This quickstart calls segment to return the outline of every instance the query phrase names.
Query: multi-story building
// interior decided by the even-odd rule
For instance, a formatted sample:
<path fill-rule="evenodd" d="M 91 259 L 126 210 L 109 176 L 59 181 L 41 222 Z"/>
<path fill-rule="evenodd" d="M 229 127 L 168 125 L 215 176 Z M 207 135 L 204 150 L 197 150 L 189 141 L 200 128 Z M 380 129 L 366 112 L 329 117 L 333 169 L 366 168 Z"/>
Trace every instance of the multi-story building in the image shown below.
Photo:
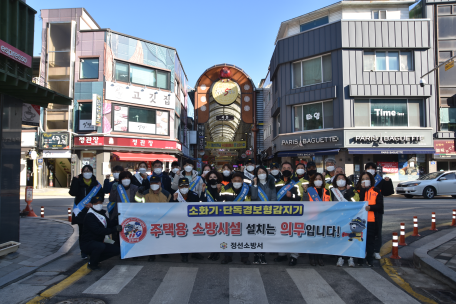
<path fill-rule="evenodd" d="M 344 165 L 347 175 L 362 171 L 366 163 L 372 161 L 384 167 L 383 171 L 396 181 L 415 179 L 424 171 L 435 171 L 433 136 L 438 126 L 434 79 L 432 75 L 424 77 L 426 84 L 422 87 L 420 81 L 421 76 L 434 67 L 434 34 L 432 22 L 426 19 L 409 19 L 409 6 L 416 2 L 408 0 L 390 1 L 359 1 L 345 0 L 281 23 L 277 36 L 269 68 L 272 85 L 272 105 L 270 114 L 273 119 L 272 130 L 272 150 L 282 161 L 305 162 L 312 160 L 316 162 L 318 171 L 323 171 L 325 158 L 335 158 L 338 164 Z"/>
<path fill-rule="evenodd" d="M 46 161 L 47 175 L 53 175 L 55 186 L 67 186 L 70 176 L 79 174 L 81 167 L 86 164 L 92 165 L 98 180 L 103 180 L 105 175 L 110 174 L 110 167 L 120 164 L 132 171 L 139 161 L 151 162 L 158 158 L 168 164 L 189 152 L 187 109 L 191 103 L 187 93 L 187 78 L 176 49 L 143 39 L 106 29 L 101 29 L 96 22 L 84 8 L 41 10 L 43 30 L 40 77 L 50 88 L 74 96 L 74 103 L 69 108 L 53 107 L 45 112 L 43 125 L 45 134 L 51 135 L 66 132 L 71 133 L 69 146 L 62 149 L 52 150 L 46 141 L 42 142 L 45 156 L 49 156 Z"/>

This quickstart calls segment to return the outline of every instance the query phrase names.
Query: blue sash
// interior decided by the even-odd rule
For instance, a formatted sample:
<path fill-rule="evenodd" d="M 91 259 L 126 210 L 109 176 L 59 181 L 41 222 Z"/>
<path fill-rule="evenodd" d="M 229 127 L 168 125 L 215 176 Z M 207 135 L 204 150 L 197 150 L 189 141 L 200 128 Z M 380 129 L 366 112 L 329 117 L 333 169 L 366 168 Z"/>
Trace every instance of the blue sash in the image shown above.
<path fill-rule="evenodd" d="M 210 192 L 206 189 L 206 197 L 208 202 L 215 202 L 215 201 L 213 197 Z"/>
<path fill-rule="evenodd" d="M 323 200 L 319 197 L 318 193 L 314 187 L 308 187 L 307 192 L 308 190 L 308 193 L 314 202 L 315 201 L 321 201 Z M 325 189 L 322 190 L 325 191 Z"/>
<path fill-rule="evenodd" d="M 258 187 L 258 194 L 261 201 L 269 201 L 269 199 L 265 192 L 264 191 L 260 186 L 256 186 Z"/>
<path fill-rule="evenodd" d="M 117 190 L 120 196 L 122 203 L 130 203 L 128 196 L 126 193 L 126 191 L 124 187 L 122 186 L 124 185 L 119 184 L 117 188 Z"/>
<path fill-rule="evenodd" d="M 246 196 L 247 196 L 249 190 L 249 186 L 245 183 L 244 182 L 241 190 L 241 191 L 237 197 L 236 197 L 234 201 L 244 201 Z"/>
<path fill-rule="evenodd" d="M 375 180 L 375 185 L 373 186 L 376 186 L 381 182 L 383 178 L 378 174 L 376 174 L 374 178 Z"/>
<path fill-rule="evenodd" d="M 85 198 L 82 199 L 78 205 L 74 204 L 73 209 L 73 213 L 77 216 L 91 200 L 100 190 L 102 187 L 100 183 L 98 183 L 98 185 L 92 188 L 92 189 Z"/>
<path fill-rule="evenodd" d="M 201 176 L 198 176 L 196 180 L 191 183 L 190 183 L 189 188 L 191 191 L 195 191 L 194 190 L 199 182 L 199 181 L 201 178 Z"/>
<path fill-rule="evenodd" d="M 111 214 L 115 206 L 116 202 L 108 202 L 107 207 L 108 213 Z"/>
<path fill-rule="evenodd" d="M 279 201 L 286 195 L 287 191 L 289 191 L 299 182 L 297 181 L 291 180 L 291 182 L 289 184 L 285 185 L 278 191 L 277 196 L 277 201 Z"/>

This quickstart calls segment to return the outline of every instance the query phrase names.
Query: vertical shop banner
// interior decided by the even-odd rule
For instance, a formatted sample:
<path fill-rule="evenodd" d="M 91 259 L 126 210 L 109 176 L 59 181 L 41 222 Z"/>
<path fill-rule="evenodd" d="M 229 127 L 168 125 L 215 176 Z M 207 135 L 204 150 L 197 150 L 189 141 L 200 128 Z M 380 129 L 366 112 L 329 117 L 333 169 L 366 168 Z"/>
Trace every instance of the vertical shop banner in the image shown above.
<path fill-rule="evenodd" d="M 102 119 L 102 113 L 103 107 L 102 100 L 101 96 L 97 94 L 93 94 L 92 103 L 92 125 L 97 127 L 101 127 Z"/>
<path fill-rule="evenodd" d="M 119 223 L 123 226 L 120 234 L 122 258 L 161 254 L 200 252 L 288 252 L 325 254 L 365 258 L 365 253 L 367 226 L 367 212 L 365 208 L 368 202 L 292 202 L 288 203 L 274 202 L 246 202 L 244 203 L 156 203 L 133 204 L 119 203 Z"/>

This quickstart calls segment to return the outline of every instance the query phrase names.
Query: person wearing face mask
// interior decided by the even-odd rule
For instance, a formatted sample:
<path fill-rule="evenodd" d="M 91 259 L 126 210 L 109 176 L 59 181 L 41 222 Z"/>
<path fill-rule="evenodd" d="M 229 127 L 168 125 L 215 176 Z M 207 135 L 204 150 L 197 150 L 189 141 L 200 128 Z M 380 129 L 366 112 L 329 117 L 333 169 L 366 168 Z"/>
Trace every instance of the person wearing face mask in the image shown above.
<path fill-rule="evenodd" d="M 222 180 L 221 182 L 223 186 L 224 186 L 228 185 L 231 181 L 232 173 L 233 169 L 231 165 L 229 164 L 224 164 L 222 168 Z"/>
<path fill-rule="evenodd" d="M 275 186 L 275 180 L 273 176 L 267 174 L 267 170 L 264 166 L 260 166 L 255 169 L 253 183 L 251 186 L 251 201 L 260 201 L 264 202 L 273 201 L 277 201 L 276 191 Z M 253 264 L 259 264 L 266 265 L 267 263 L 264 253 L 254 253 L 254 259 Z"/>
<path fill-rule="evenodd" d="M 389 196 L 394 194 L 394 187 L 392 181 L 389 177 L 382 178 L 376 171 L 377 167 L 375 163 L 370 162 L 365 165 L 365 171 L 373 175 L 375 183 L 374 186 L 379 189 L 383 196 Z M 382 235 L 383 211 L 377 213 L 376 216 L 377 233 L 375 242 L 374 255 L 375 259 L 380 260 L 381 256 L 379 252 L 382 245 Z"/>
<path fill-rule="evenodd" d="M 150 179 L 153 175 L 159 178 L 161 183 L 161 187 L 165 190 L 170 193 L 172 192 L 171 186 L 172 182 L 170 177 L 167 175 L 163 173 L 163 162 L 159 160 L 155 160 L 152 164 L 153 174 L 148 176 L 149 181 L 150 183 Z M 147 192 L 148 188 L 144 190 Z"/>
<path fill-rule="evenodd" d="M 201 201 L 214 202 L 221 202 L 220 193 L 222 186 L 221 182 L 222 178 L 220 174 L 214 170 L 206 174 L 205 181 L 207 185 L 205 191 L 202 192 L 201 197 Z M 216 261 L 220 258 L 220 253 L 216 252 L 215 253 L 211 253 L 208 257 L 209 260 Z"/>
<path fill-rule="evenodd" d="M 171 171 L 169 175 L 172 181 L 174 178 L 176 173 L 180 171 L 180 167 L 179 162 L 175 161 L 173 163 L 172 161 L 171 167 Z"/>
<path fill-rule="evenodd" d="M 288 162 L 283 162 L 281 169 L 281 180 L 275 183 L 277 194 L 277 201 L 300 201 L 302 193 L 302 183 L 308 182 L 304 180 L 300 181 L 299 178 L 293 175 L 293 168 L 292 164 Z"/>
<path fill-rule="evenodd" d="M 198 194 L 190 189 L 190 183 L 188 177 L 181 177 L 178 182 L 178 190 L 174 193 L 170 202 L 177 203 L 192 203 L 205 201 L 200 198 Z M 201 260 L 205 258 L 199 253 L 192 253 L 190 257 Z M 181 253 L 182 260 L 183 264 L 188 262 L 188 253 Z"/>
<path fill-rule="evenodd" d="M 205 164 L 202 169 L 201 177 L 204 179 L 206 179 L 207 174 L 213 170 L 213 169 L 209 164 Z"/>
<path fill-rule="evenodd" d="M 375 238 L 377 235 L 381 235 L 381 231 L 377 231 L 381 227 L 378 222 L 380 219 L 379 215 L 383 215 L 384 209 L 383 196 L 380 190 L 375 186 L 375 180 L 373 176 L 370 172 L 365 171 L 361 174 L 360 179 L 356 185 L 356 189 L 359 193 L 359 201 L 368 201 L 368 206 L 364 207 L 368 213 L 368 219 L 366 243 L 366 263 L 369 267 L 373 266 L 374 253 L 375 247 Z M 364 259 L 358 259 L 358 265 L 364 265 Z"/>
<path fill-rule="evenodd" d="M 112 169 L 112 173 L 114 180 L 110 182 L 109 175 L 107 177 L 104 181 L 103 188 L 105 194 L 109 194 L 111 191 L 114 184 L 116 184 L 115 187 L 117 186 L 119 176 L 120 172 L 124 171 L 124 168 L 121 166 L 117 165 Z"/>
<path fill-rule="evenodd" d="M 112 234 L 117 234 L 122 230 L 122 226 L 117 224 L 116 222 L 106 216 L 106 210 L 103 210 L 103 203 L 104 199 L 102 195 L 101 197 L 93 197 L 91 200 L 92 206 L 88 211 L 84 219 L 83 226 L 83 230 L 80 236 L 81 247 L 90 257 L 87 267 L 92 270 L 99 270 L 99 263 L 104 260 L 108 259 L 115 256 L 120 255 L 120 248 L 118 244 L 114 243 L 115 244 L 104 243 L 105 236 Z"/>
<path fill-rule="evenodd" d="M 323 201 L 331 201 L 329 190 L 325 189 L 325 181 L 324 176 L 320 173 L 315 173 L 311 179 L 308 186 L 303 184 L 303 189 L 304 193 L 303 196 L 303 200 L 310 201 L 316 201 L 314 202 Z M 324 255 L 320 254 L 309 254 L 309 261 L 312 266 L 316 266 L 317 262 L 320 266 L 324 266 L 324 262 L 323 259 Z"/>
<path fill-rule="evenodd" d="M 244 177 L 243 182 L 247 184 L 247 185 L 251 185 L 252 181 L 254 177 L 255 164 L 255 160 L 252 158 L 250 158 L 246 160 L 246 164 L 243 171 Z"/>
<path fill-rule="evenodd" d="M 89 165 L 83 166 L 81 174 L 77 177 L 73 177 L 70 187 L 69 194 L 75 197 L 73 209 L 72 214 L 72 225 L 77 224 L 79 229 L 79 235 L 81 235 L 83 228 L 83 220 L 85 215 L 90 207 L 90 202 L 93 197 L 104 197 L 104 193 L 103 189 L 101 185 L 96 179 L 93 175 L 93 168 Z M 81 259 L 87 259 L 87 254 L 81 250 Z M 81 249 L 81 243 L 79 239 L 79 244 Z"/>
<path fill-rule="evenodd" d="M 184 163 L 184 170 L 181 172 L 177 172 L 175 177 L 173 180 L 171 188 L 174 190 L 178 190 L 179 188 L 179 180 L 182 178 L 187 178 L 190 182 L 189 189 L 192 191 L 196 192 L 198 196 L 199 197 L 203 191 L 203 189 L 204 181 L 202 177 L 198 175 L 198 173 L 194 168 L 195 166 L 193 161 L 189 159 L 187 159 Z"/>
<path fill-rule="evenodd" d="M 270 165 L 270 175 L 274 177 L 276 183 L 280 181 L 282 178 L 281 173 L 279 169 L 280 168 L 280 164 L 276 162 L 272 162 Z"/>
<path fill-rule="evenodd" d="M 330 189 L 331 186 L 333 186 L 333 182 L 335 177 L 336 176 L 340 174 L 346 175 L 345 174 L 345 172 L 343 168 L 341 167 L 336 167 L 334 176 L 329 179 L 330 180 L 326 179 L 325 184 L 326 189 Z M 354 187 L 354 184 L 350 178 L 346 176 L 348 185 L 350 186 L 348 187 Z"/>
<path fill-rule="evenodd" d="M 296 166 L 296 177 L 303 183 L 307 183 L 308 181 L 304 179 L 305 173 L 305 165 L 302 163 L 298 163 Z"/>
<path fill-rule="evenodd" d="M 147 163 L 141 161 L 138 165 L 138 169 L 136 173 L 132 176 L 131 182 L 132 184 L 139 187 L 139 192 L 142 192 L 148 189 L 149 189 L 150 185 L 148 178 L 147 170 L 148 168 Z"/>
<path fill-rule="evenodd" d="M 336 164 L 336 160 L 333 158 L 327 158 L 325 161 L 325 169 L 326 167 L 325 174 L 326 172 L 325 178 L 326 182 L 331 181 L 329 180 L 333 181 L 332 180 L 335 175 Z"/>
<path fill-rule="evenodd" d="M 317 173 L 316 166 L 315 162 L 311 161 L 310 160 L 307 164 L 307 170 L 305 174 L 304 179 L 310 181 L 315 174 Z"/>
<path fill-rule="evenodd" d="M 247 184 L 243 182 L 244 178 L 244 174 L 237 172 L 232 175 L 231 183 L 227 185 L 222 187 L 220 197 L 224 202 L 228 201 L 245 202 L 251 201 L 251 189 Z M 240 253 L 241 258 L 241 262 L 249 266 L 251 263 L 249 259 L 249 253 L 245 252 Z M 232 262 L 233 252 L 226 252 L 224 258 L 221 262 L 223 264 L 227 264 Z"/>

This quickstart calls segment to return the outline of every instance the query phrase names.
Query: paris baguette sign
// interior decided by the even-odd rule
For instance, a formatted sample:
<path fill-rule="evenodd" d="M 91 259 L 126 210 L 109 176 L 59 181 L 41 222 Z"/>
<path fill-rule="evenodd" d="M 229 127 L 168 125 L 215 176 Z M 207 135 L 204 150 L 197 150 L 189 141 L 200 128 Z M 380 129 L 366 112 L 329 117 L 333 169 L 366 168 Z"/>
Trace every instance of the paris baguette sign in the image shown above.
<path fill-rule="evenodd" d="M 0 40 L 0 53 L 15 61 L 28 67 L 31 68 L 32 58 L 31 56 L 21 51 L 2 40 Z"/>
<path fill-rule="evenodd" d="M 325 136 L 321 137 L 303 138 L 300 135 L 299 139 L 292 139 L 286 140 L 286 139 L 281 141 L 281 145 L 294 145 L 303 146 L 307 144 L 328 143 L 334 142 L 338 142 L 340 137 L 336 136 Z"/>

